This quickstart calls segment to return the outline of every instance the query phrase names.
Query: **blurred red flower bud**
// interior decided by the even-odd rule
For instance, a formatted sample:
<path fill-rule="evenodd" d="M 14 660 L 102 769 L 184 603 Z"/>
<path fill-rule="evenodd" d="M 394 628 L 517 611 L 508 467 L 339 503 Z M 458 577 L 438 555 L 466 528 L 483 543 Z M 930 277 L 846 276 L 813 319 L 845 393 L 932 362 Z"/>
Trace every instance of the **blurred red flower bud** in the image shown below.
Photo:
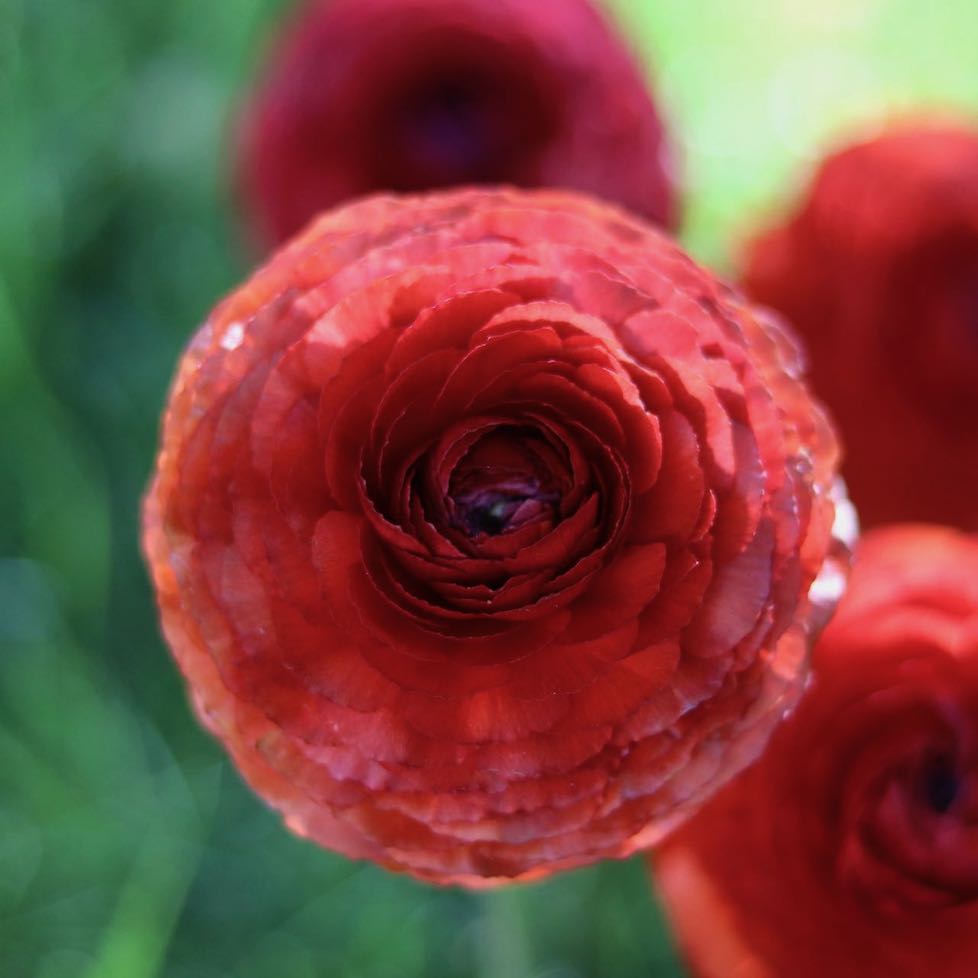
<path fill-rule="evenodd" d="M 472 183 L 569 187 L 617 201 L 654 221 L 674 225 L 677 207 L 662 126 L 639 67 L 601 14 L 586 0 L 310 0 L 285 27 L 245 112 L 239 165 L 243 199 L 262 240 L 279 243 L 297 231 L 321 210 L 364 194 L 383 190 L 411 192 Z"/>
<path fill-rule="evenodd" d="M 880 529 L 862 538 L 846 598 L 815 648 L 813 685 L 794 713 L 775 733 L 762 760 L 726 787 L 666 843 L 655 861 L 661 891 L 697 978 L 932 978 L 973 978 L 978 960 L 978 540 L 945 528 L 911 526 Z"/>
<path fill-rule="evenodd" d="M 811 637 L 846 572 L 832 539 L 835 444 L 830 428 L 800 380 L 798 354 L 788 334 L 698 267 L 667 238 L 610 206 L 567 193 L 472 190 L 418 197 L 375 197 L 323 216 L 214 310 L 181 361 L 166 413 L 156 473 L 145 504 L 145 544 L 169 641 L 204 722 L 223 741 L 246 778 L 294 830 L 338 851 L 431 879 L 472 884 L 527 877 L 627 853 L 651 842 L 755 755 L 803 680 Z"/>
<path fill-rule="evenodd" d="M 750 296 L 782 312 L 801 333 L 809 351 L 812 383 L 837 419 L 846 451 L 844 475 L 865 526 L 901 520 L 935 521 L 978 530 L 978 131 L 926 123 L 903 126 L 834 154 L 822 164 L 804 201 L 788 222 L 757 239 L 747 256 L 744 284 Z"/>

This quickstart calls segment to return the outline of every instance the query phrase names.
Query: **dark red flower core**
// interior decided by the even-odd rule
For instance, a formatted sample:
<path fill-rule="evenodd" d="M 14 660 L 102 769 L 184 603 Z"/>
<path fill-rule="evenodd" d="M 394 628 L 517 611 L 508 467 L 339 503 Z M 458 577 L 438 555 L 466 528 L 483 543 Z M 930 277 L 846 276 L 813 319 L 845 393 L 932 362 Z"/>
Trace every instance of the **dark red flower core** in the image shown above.
<path fill-rule="evenodd" d="M 919 780 L 919 789 L 927 805 L 937 814 L 945 814 L 950 810 L 961 793 L 962 781 L 961 774 L 957 771 L 955 761 L 944 755 L 940 755 L 926 759 L 922 767 Z"/>
<path fill-rule="evenodd" d="M 533 523 L 539 524 L 539 532 L 549 532 L 565 514 L 561 499 L 572 487 L 572 474 L 568 471 L 565 460 L 535 430 L 501 426 L 483 436 L 466 452 L 450 475 L 448 505 L 456 525 L 460 526 L 472 537 L 503 534 Z"/>
<path fill-rule="evenodd" d="M 524 64 L 509 64 L 506 51 L 499 51 L 478 36 L 460 38 L 455 32 L 439 40 L 428 63 L 415 54 L 416 65 L 397 66 L 404 75 L 390 82 L 396 93 L 376 106 L 377 122 L 372 138 L 365 134 L 364 164 L 371 187 L 410 192 L 468 183 L 524 183 L 563 123 L 555 93 L 549 91 Z"/>
<path fill-rule="evenodd" d="M 945 528 L 910 526 L 876 530 L 861 541 L 849 592 L 815 649 L 813 686 L 790 718 L 775 733 L 762 760 L 722 790 L 666 843 L 656 862 L 662 889 L 695 969 L 702 978 L 779 976 L 860 978 L 878 974 L 894 978 L 972 978 L 978 944 L 978 541 Z"/>
<path fill-rule="evenodd" d="M 430 879 L 475 885 L 534 876 L 635 850 L 656 839 L 755 754 L 804 681 L 808 644 L 843 585 L 846 560 L 833 541 L 835 446 L 831 430 L 800 380 L 799 353 L 779 324 L 757 314 L 652 228 L 592 199 L 564 193 L 472 190 L 418 197 L 372 198 L 323 216 L 214 311 L 183 357 L 166 414 L 157 471 L 145 505 L 145 540 L 167 636 L 205 723 L 224 741 L 245 777 L 298 831 L 330 847 Z"/>
<path fill-rule="evenodd" d="M 661 125 L 640 70 L 623 43 L 588 0 L 307 0 L 285 30 L 244 116 L 240 169 L 244 198 L 262 239 L 281 243 L 324 208 L 378 190 L 409 192 L 466 184 L 560 185 L 593 192 L 670 226 L 675 223 L 677 208 Z"/>
<path fill-rule="evenodd" d="M 978 481 L 978 130 L 924 123 L 899 127 L 831 156 L 821 166 L 804 202 L 787 222 L 755 241 L 748 258 L 744 285 L 755 298 L 783 312 L 805 337 L 810 354 L 813 383 L 839 420 L 847 449 L 844 475 L 864 523 L 872 525 L 898 520 L 929 520 L 978 530 L 978 506 L 973 502 Z"/>

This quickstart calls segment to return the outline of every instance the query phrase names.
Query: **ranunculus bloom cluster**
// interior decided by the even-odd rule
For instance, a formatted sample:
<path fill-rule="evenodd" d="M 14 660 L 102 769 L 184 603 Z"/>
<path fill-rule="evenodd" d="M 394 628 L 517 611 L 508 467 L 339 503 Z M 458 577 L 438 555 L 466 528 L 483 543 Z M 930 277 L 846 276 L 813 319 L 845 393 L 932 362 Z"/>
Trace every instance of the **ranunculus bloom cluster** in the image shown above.
<path fill-rule="evenodd" d="M 667 842 L 657 862 L 661 889 L 698 978 L 868 978 L 973 978 L 978 960 L 978 540 L 947 529 L 912 526 L 877 530 L 862 541 L 847 595 L 815 649 L 813 688 L 773 738 L 761 761 L 724 789 Z"/>
<path fill-rule="evenodd" d="M 566 187 L 599 194 L 657 222 L 674 224 L 677 208 L 662 127 L 641 72 L 622 41 L 588 0 L 309 0 L 287 26 L 245 112 L 240 164 L 242 193 L 262 239 L 281 243 L 322 210 L 361 195 L 382 190 L 413 191 L 476 183 Z"/>
<path fill-rule="evenodd" d="M 748 294 L 784 313 L 802 334 L 809 351 L 813 385 L 837 418 L 846 448 L 845 477 L 865 525 L 904 520 L 927 520 L 978 530 L 978 130 L 924 123 L 903 125 L 831 156 L 819 169 L 809 193 L 789 221 L 760 238 L 750 251 L 744 280 Z"/>
<path fill-rule="evenodd" d="M 157 471 L 145 505 L 145 541 L 167 634 L 203 720 L 224 742 L 247 779 L 300 832 L 331 848 L 434 880 L 468 883 L 535 876 L 647 845 L 756 753 L 803 679 L 810 638 L 843 571 L 832 544 L 835 442 L 800 379 L 798 353 L 787 333 L 700 269 L 668 239 L 614 208 L 568 193 L 471 190 L 421 197 L 374 197 L 322 217 L 216 309 L 184 354 L 167 408 Z"/>

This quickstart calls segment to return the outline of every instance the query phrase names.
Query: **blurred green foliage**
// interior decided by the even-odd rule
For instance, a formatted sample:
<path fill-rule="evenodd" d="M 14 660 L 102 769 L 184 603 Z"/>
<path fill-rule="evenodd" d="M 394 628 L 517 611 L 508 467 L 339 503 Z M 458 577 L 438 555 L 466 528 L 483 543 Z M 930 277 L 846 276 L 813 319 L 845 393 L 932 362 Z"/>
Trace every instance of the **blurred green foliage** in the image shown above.
<path fill-rule="evenodd" d="M 192 721 L 178 676 L 162 646 L 136 544 L 138 502 L 154 452 L 158 414 L 179 349 L 216 299 L 242 276 L 250 262 L 234 221 L 227 162 L 236 99 L 259 59 L 269 25 L 286 5 L 272 0 L 0 0 L 0 599 L 0 974 L 5 978 L 454 978 L 626 978 L 681 975 L 640 861 L 604 865 L 539 884 L 486 895 L 436 889 L 325 853 L 293 838 L 243 786 L 217 747 Z M 689 210 L 687 241 L 697 254 L 724 267 L 730 245 L 846 125 L 921 105 L 978 106 L 974 53 L 978 8 L 971 0 L 921 4 L 914 0 L 618 0 L 619 14 L 650 67 L 682 143 Z"/>

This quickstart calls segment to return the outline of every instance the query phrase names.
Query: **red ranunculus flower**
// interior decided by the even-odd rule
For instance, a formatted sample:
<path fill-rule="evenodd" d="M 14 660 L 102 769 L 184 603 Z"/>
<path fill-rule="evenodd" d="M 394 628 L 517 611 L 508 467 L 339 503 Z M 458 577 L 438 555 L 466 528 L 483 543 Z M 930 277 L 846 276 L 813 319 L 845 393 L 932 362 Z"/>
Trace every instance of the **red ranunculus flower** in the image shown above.
<path fill-rule="evenodd" d="M 974 978 L 978 964 L 978 539 L 935 527 L 907 526 L 875 530 L 860 543 L 849 591 L 814 652 L 814 684 L 793 715 L 776 731 L 762 759 L 723 790 L 666 843 L 656 863 L 662 892 L 698 978 Z"/>
<path fill-rule="evenodd" d="M 789 222 L 758 239 L 749 253 L 744 285 L 751 296 L 785 314 L 801 333 L 810 352 L 812 382 L 837 418 L 846 449 L 845 477 L 865 525 L 904 520 L 928 520 L 978 530 L 978 131 L 933 124 L 905 125 L 845 150 L 824 161 L 805 200 Z"/>
<path fill-rule="evenodd" d="M 281 243 L 322 210 L 360 195 L 384 190 L 410 192 L 474 183 L 569 187 L 614 200 L 657 222 L 674 225 L 677 207 L 660 119 L 648 95 L 642 73 L 622 41 L 588 0 L 309 0 L 287 26 L 245 113 L 240 165 L 243 198 L 262 239 Z"/>
<path fill-rule="evenodd" d="M 145 507 L 145 541 L 168 637 L 204 722 L 223 740 L 249 782 L 300 832 L 332 848 L 432 879 L 468 883 L 538 875 L 645 846 L 755 754 L 803 678 L 812 628 L 842 571 L 830 547 L 835 446 L 831 431 L 800 381 L 798 354 L 788 335 L 691 262 L 671 241 L 608 205 L 570 194 L 470 190 L 422 197 L 370 198 L 322 217 L 216 309 L 184 355 L 167 410 L 158 467 Z"/>

